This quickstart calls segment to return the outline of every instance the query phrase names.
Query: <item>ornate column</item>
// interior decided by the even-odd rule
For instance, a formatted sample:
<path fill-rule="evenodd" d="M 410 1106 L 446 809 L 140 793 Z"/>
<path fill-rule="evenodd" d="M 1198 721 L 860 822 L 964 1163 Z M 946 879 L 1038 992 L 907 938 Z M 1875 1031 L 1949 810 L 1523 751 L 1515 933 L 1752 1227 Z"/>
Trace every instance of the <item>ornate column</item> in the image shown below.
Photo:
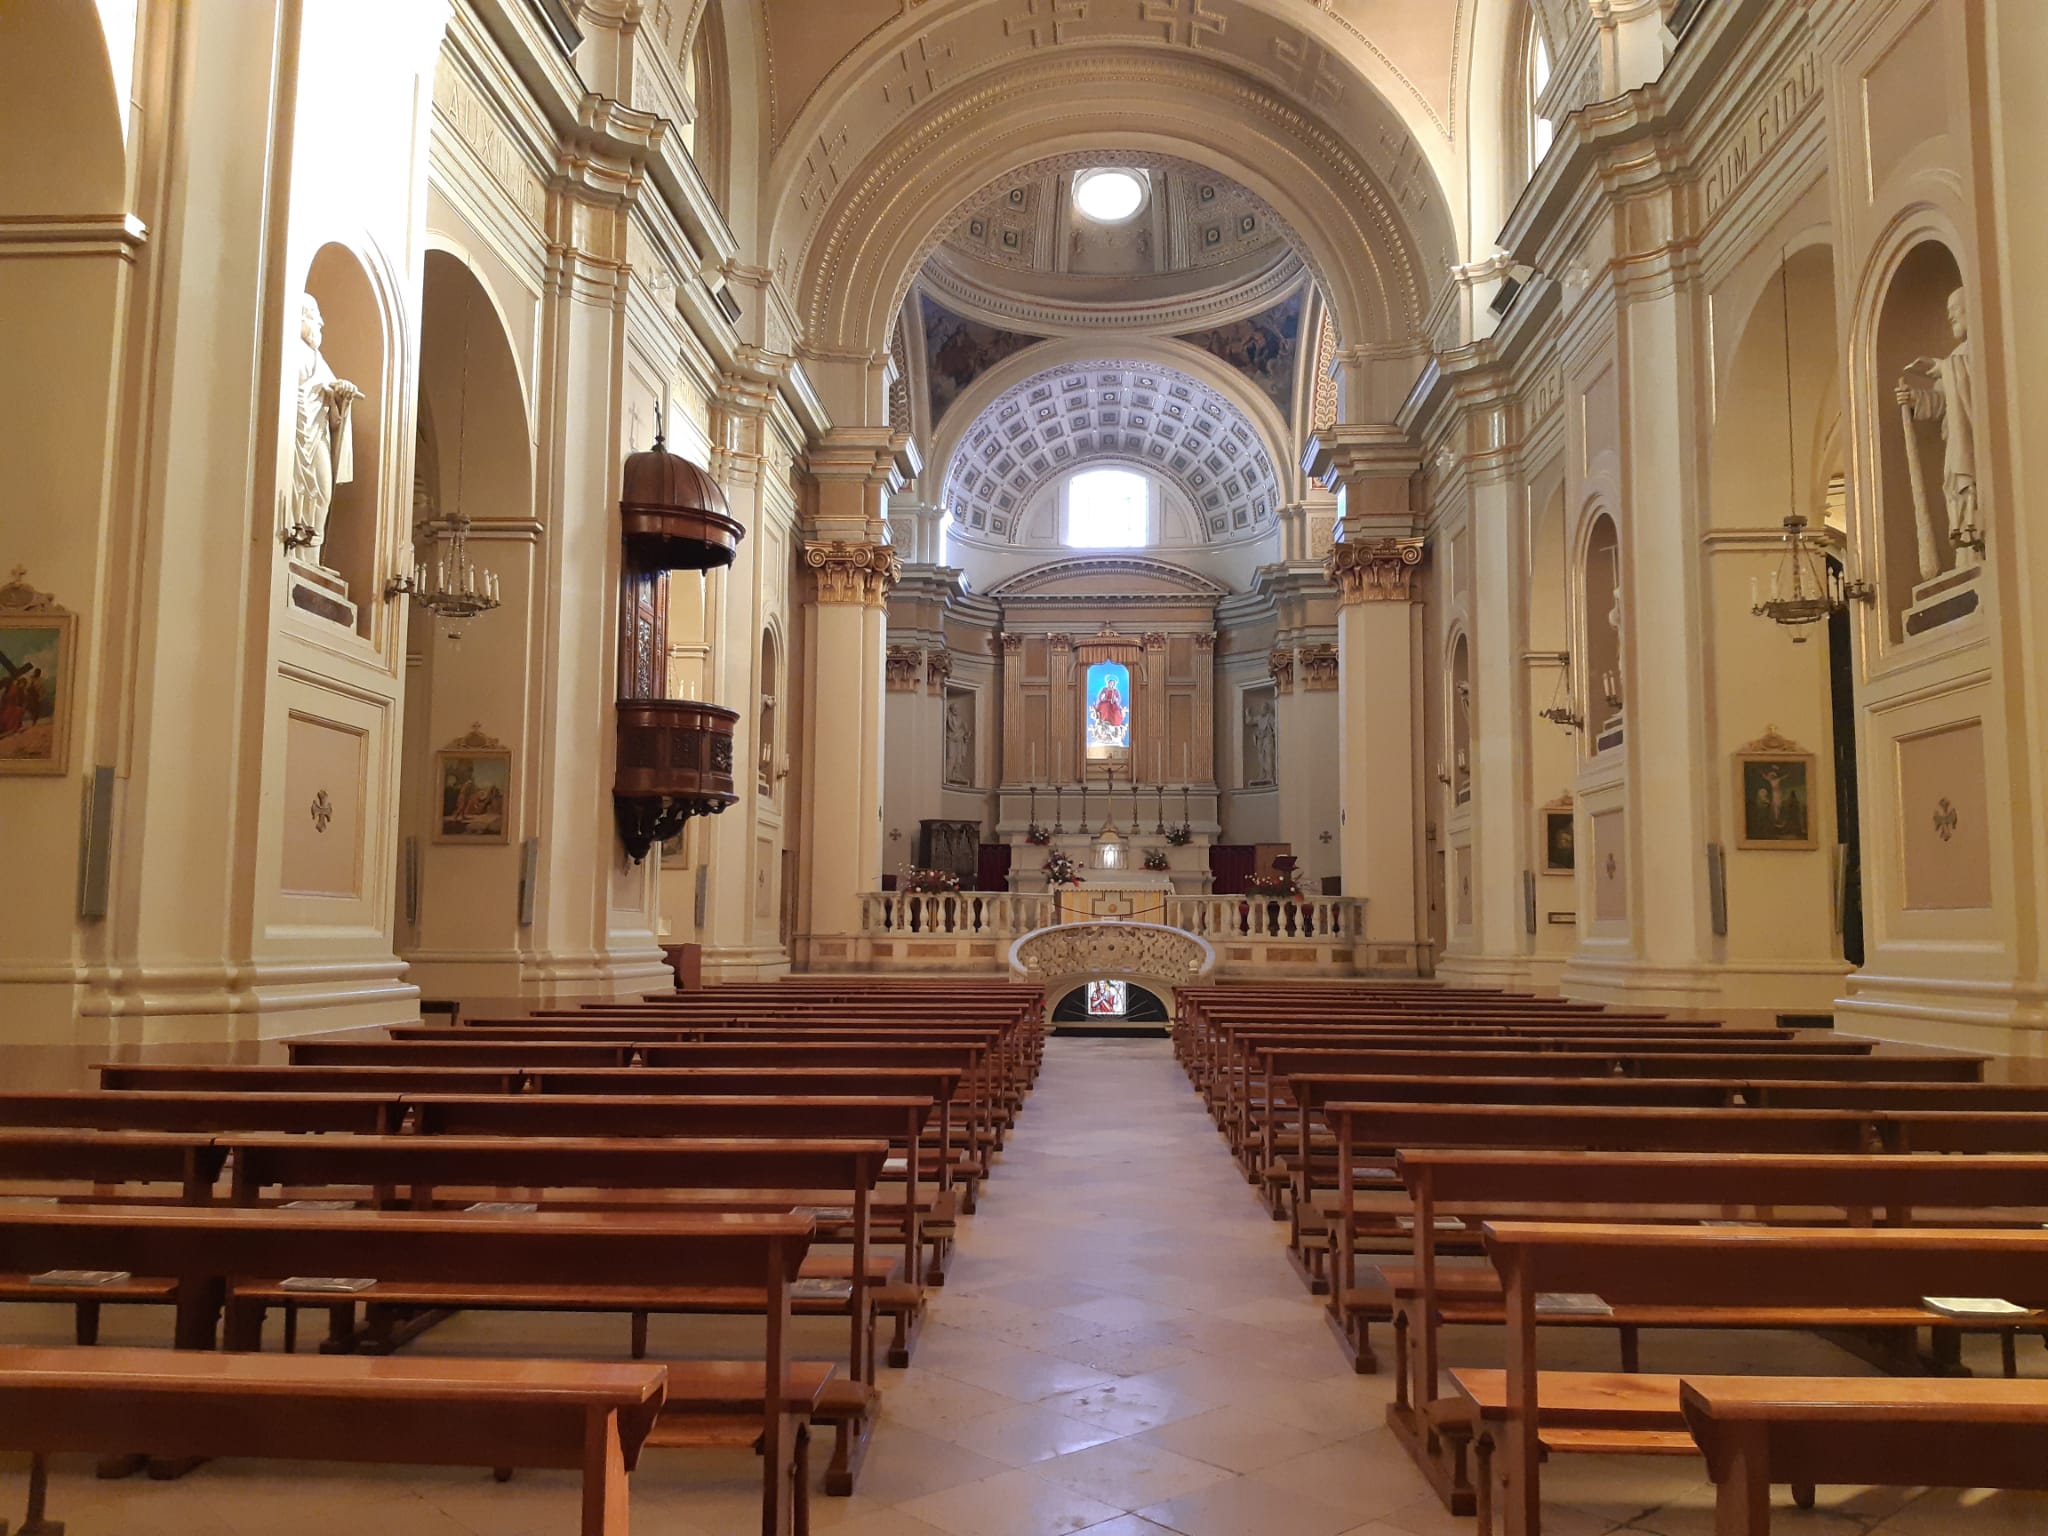
<path fill-rule="evenodd" d="M 1360 947 L 1360 966 L 1375 970 L 1416 969 L 1417 945 L 1425 937 L 1419 901 L 1421 806 L 1416 765 L 1415 673 L 1420 615 L 1413 603 L 1426 546 L 1420 537 L 1366 537 L 1334 543 L 1325 569 L 1338 591 L 1339 680 L 1338 737 L 1343 770 L 1339 819 L 1340 859 L 1346 894 L 1366 898 L 1366 938 Z"/>
<path fill-rule="evenodd" d="M 1077 783 L 1081 776 L 1081 742 L 1079 737 L 1073 638 L 1070 634 L 1055 634 L 1049 637 L 1050 719 L 1048 728 L 1050 765 L 1047 778 L 1056 783 Z"/>
<path fill-rule="evenodd" d="M 1144 652 L 1143 707 L 1138 717 L 1139 730 L 1134 740 L 1133 781 L 1158 782 L 1164 775 L 1167 737 L 1168 657 L 1168 636 L 1158 632 L 1147 632 L 1143 638 Z"/>
<path fill-rule="evenodd" d="M 1188 771 L 1195 782 L 1213 785 L 1216 781 L 1215 762 L 1215 634 L 1211 632 L 1195 636 L 1195 671 L 1196 679 L 1194 740 Z M 1170 776 L 1176 770 L 1169 765 Z"/>
<path fill-rule="evenodd" d="M 812 579 L 805 630 L 804 777 L 800 822 L 803 854 L 804 961 L 812 967 L 827 969 L 853 961 L 861 892 L 877 888 L 881 865 L 882 754 L 881 731 L 885 683 L 884 602 L 902 567 L 896 551 L 886 543 L 831 539 L 805 542 L 801 558 Z"/>
<path fill-rule="evenodd" d="M 1023 641 L 1022 635 L 1005 633 L 1000 638 L 1000 663 L 1002 671 L 1002 780 L 1006 785 L 1027 782 L 1032 776 L 1025 736 L 1022 703 Z"/>

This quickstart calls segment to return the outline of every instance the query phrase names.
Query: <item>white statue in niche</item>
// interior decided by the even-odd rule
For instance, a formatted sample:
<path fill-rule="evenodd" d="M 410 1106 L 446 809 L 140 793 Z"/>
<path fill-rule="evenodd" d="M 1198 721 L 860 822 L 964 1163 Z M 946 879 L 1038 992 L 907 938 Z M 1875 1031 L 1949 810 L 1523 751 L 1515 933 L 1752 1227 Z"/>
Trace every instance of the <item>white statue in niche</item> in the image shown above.
<path fill-rule="evenodd" d="M 1247 754 L 1246 761 L 1246 785 L 1270 785 L 1276 782 L 1275 759 L 1276 722 L 1273 702 L 1266 698 L 1247 703 L 1245 713 Z"/>
<path fill-rule="evenodd" d="M 946 706 L 945 731 L 945 777 L 949 784 L 968 786 L 973 785 L 973 729 L 971 700 L 957 694 L 948 698 Z"/>
<path fill-rule="evenodd" d="M 337 378 L 322 356 L 323 320 L 319 306 L 311 294 L 302 294 L 300 304 L 300 338 L 291 521 L 303 534 L 310 559 L 325 568 L 323 555 L 334 488 L 353 479 L 351 408 L 362 393 L 353 383 Z"/>
<path fill-rule="evenodd" d="M 1959 287 L 1948 295 L 1947 314 L 1956 346 L 1943 358 L 1920 358 L 1909 364 L 1894 389 L 1906 435 L 1909 473 L 1916 516 L 1918 566 L 1922 581 L 1933 580 L 1947 565 L 1940 552 L 1940 533 L 1925 494 L 1915 422 L 1938 422 L 1944 443 L 1941 482 L 1949 542 L 1955 549 L 1953 565 L 1959 570 L 1982 563 L 1975 462 L 1975 410 L 1965 294 Z"/>

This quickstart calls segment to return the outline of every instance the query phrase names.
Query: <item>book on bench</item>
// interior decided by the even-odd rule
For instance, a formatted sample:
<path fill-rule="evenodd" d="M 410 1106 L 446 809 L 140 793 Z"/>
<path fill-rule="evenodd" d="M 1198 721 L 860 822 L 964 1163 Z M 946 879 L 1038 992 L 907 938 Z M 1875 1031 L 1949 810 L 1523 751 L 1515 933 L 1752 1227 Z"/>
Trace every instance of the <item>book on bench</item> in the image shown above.
<path fill-rule="evenodd" d="M 1533 1311 L 1538 1316 L 1611 1316 L 1614 1308 L 1596 1293 L 1574 1293 L 1546 1292 L 1536 1295 Z"/>
<path fill-rule="evenodd" d="M 304 1210 L 327 1211 L 352 1210 L 357 1209 L 357 1201 L 341 1199 L 295 1199 L 282 1204 L 279 1208 L 285 1210 Z"/>
<path fill-rule="evenodd" d="M 1927 1309 L 1941 1315 L 1963 1319 L 2007 1318 L 2027 1316 L 2029 1309 L 2000 1298 L 1954 1297 L 1923 1297 L 1922 1302 Z"/>
<path fill-rule="evenodd" d="M 465 1207 L 465 1213 L 492 1214 L 533 1214 L 539 1211 L 539 1202 L 513 1201 L 477 1201 Z"/>
<path fill-rule="evenodd" d="M 805 1277 L 797 1280 L 789 1287 L 791 1299 L 848 1300 L 852 1293 L 851 1282 L 820 1277 Z"/>
<path fill-rule="evenodd" d="M 124 1282 L 131 1278 L 131 1271 L 122 1270 L 53 1269 L 30 1276 L 30 1280 L 35 1284 L 85 1287 L 109 1285 Z"/>
<path fill-rule="evenodd" d="M 378 1281 L 368 1277 L 304 1276 L 289 1276 L 279 1282 L 279 1289 L 290 1291 L 324 1293 L 353 1293 L 365 1291 L 374 1287 Z"/>

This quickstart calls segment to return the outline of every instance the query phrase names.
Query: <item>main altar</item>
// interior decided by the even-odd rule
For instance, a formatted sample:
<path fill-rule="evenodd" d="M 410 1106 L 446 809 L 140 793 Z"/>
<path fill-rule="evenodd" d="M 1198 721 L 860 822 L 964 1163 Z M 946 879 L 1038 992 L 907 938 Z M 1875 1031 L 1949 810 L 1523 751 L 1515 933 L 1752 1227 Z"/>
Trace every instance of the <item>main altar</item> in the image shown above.
<path fill-rule="evenodd" d="M 1117 919 L 1158 924 L 1168 923 L 1168 900 L 1175 892 L 1175 885 L 1167 872 L 1088 869 L 1079 886 L 1062 886 L 1057 889 L 1057 921 L 1063 923 L 1087 920 Z"/>

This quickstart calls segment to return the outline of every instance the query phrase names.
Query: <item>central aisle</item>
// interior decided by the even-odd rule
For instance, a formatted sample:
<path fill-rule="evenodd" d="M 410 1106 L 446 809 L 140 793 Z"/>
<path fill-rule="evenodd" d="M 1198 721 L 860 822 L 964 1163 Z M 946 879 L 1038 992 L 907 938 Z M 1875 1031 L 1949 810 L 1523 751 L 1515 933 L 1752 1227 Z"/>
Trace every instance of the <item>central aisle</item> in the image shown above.
<path fill-rule="evenodd" d="M 1033 1536 L 1081 1530 L 1113 1536 L 1169 1530 L 1188 1536 L 1468 1535 L 1470 1522 L 1450 1520 L 1383 1423 L 1388 1380 L 1354 1376 L 1285 1255 L 1284 1225 L 1268 1219 L 1163 1041 L 1058 1037 L 1048 1042 L 1044 1069 L 932 1309 L 912 1370 L 885 1374 L 883 1413 L 857 1499 L 813 1503 L 818 1524 L 849 1536 Z"/>

